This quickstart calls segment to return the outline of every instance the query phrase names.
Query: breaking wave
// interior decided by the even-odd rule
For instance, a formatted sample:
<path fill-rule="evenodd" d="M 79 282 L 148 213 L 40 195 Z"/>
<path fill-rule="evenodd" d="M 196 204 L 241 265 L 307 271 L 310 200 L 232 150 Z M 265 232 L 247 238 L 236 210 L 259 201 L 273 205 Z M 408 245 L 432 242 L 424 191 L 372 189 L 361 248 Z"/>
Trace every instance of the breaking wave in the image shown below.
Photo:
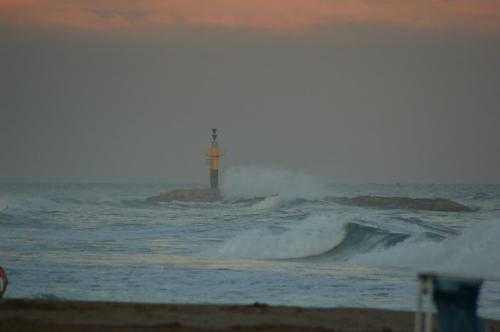
<path fill-rule="evenodd" d="M 278 195 L 267 197 L 266 198 L 252 205 L 252 210 L 257 211 L 270 211 L 278 209 L 286 206 L 287 202 L 284 198 Z"/>
<path fill-rule="evenodd" d="M 238 168 L 231 168 L 224 172 L 221 183 L 221 191 L 224 197 L 229 198 L 240 198 L 265 197 L 277 195 L 285 199 L 303 198 L 308 199 L 319 199 L 327 196 L 328 192 L 327 187 L 321 179 L 307 174 L 294 172 L 286 169 L 278 169 L 254 167 L 240 167 Z"/>
<path fill-rule="evenodd" d="M 316 208 L 321 204 L 329 204 L 322 201 L 316 200 L 311 200 L 300 198 L 292 199 L 288 199 L 279 195 L 267 197 L 251 205 L 250 209 L 255 212 L 270 212 L 280 210 L 291 209 L 303 207 L 306 205 L 314 206 Z"/>
<path fill-rule="evenodd" d="M 500 277 L 500 240 L 500 222 L 486 222 L 467 229 L 460 236 L 444 238 L 440 241 L 433 240 L 420 234 L 409 238 L 395 246 L 387 248 L 382 248 L 357 256 L 350 260 L 351 264 L 359 264 L 380 267 L 389 267 L 404 268 L 413 271 L 429 270 L 439 272 L 469 274 Z"/>
<path fill-rule="evenodd" d="M 479 275 L 492 278 L 500 278 L 500 240 L 500 222 L 486 222 L 464 230 L 462 234 L 454 233 L 437 232 L 421 226 L 420 231 L 412 230 L 407 232 L 402 229 L 390 229 L 352 221 L 341 221 L 338 217 L 324 216 L 316 216 L 301 220 L 291 221 L 281 224 L 274 223 L 269 226 L 243 232 L 224 242 L 217 250 L 216 255 L 224 257 L 243 259 L 298 259 L 304 261 L 342 262 L 354 266 L 367 266 L 379 268 L 393 268 L 406 270 L 412 273 L 426 271 Z"/>
<path fill-rule="evenodd" d="M 246 231 L 226 241 L 217 251 L 217 256 L 236 258 L 263 259 L 283 259 L 296 258 L 317 255 L 329 250 L 343 240 L 345 235 L 344 227 L 344 223 L 331 220 L 327 217 L 312 217 L 292 224 L 288 223 L 278 226 L 274 224 L 268 227 Z"/>
<path fill-rule="evenodd" d="M 331 259 L 337 261 L 346 261 L 355 256 L 364 253 L 369 252 L 378 248 L 389 248 L 408 238 L 408 234 L 390 232 L 377 228 L 355 223 L 349 223 L 345 225 L 346 236 L 343 241 L 330 250 L 327 251 L 319 255 L 308 257 L 308 259 Z"/>
<path fill-rule="evenodd" d="M 244 232 L 226 241 L 217 251 L 218 256 L 235 258 L 256 259 L 305 259 L 316 260 L 321 259 L 339 261 L 344 261 L 355 255 L 369 251 L 375 248 L 388 248 L 406 239 L 410 235 L 399 233 L 393 233 L 377 228 L 350 222 L 343 222 L 327 216 L 314 216 L 294 223 L 277 226 L 275 225 Z"/>

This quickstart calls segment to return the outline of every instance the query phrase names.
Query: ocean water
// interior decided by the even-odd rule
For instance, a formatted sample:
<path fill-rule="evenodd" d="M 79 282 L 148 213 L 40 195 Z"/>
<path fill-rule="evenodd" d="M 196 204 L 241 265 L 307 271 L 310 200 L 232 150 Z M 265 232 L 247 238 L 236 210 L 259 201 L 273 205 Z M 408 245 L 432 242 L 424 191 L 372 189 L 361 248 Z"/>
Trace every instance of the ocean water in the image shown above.
<path fill-rule="evenodd" d="M 234 198 L 273 195 L 257 203 L 149 203 L 146 198 L 172 189 L 201 187 L 193 184 L 0 184 L 0 265 L 7 270 L 10 280 L 6 298 L 26 298 L 131 301 L 161 303 L 250 303 L 259 302 L 277 305 L 316 307 L 367 307 L 409 310 L 415 309 L 416 275 L 419 271 L 451 272 L 487 278 L 480 295 L 480 312 L 482 316 L 500 319 L 500 185 L 350 185 L 328 184 L 314 177 L 284 170 L 240 169 L 227 170 L 223 175 L 222 192 L 229 201 Z M 469 213 L 415 211 L 401 209 L 385 210 L 344 206 L 324 201 L 325 195 L 353 196 L 366 194 L 377 195 L 448 198 L 481 210 Z"/>

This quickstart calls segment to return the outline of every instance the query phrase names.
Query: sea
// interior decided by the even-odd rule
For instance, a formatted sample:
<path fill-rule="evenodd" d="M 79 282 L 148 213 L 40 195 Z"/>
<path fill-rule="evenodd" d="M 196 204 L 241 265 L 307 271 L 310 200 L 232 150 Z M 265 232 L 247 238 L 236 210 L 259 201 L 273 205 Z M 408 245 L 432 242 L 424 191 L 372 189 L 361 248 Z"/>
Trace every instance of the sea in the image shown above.
<path fill-rule="evenodd" d="M 235 168 L 222 173 L 221 189 L 226 201 L 213 203 L 175 202 L 166 203 L 148 202 L 146 198 L 171 190 L 204 187 L 203 183 L 118 184 L 94 183 L 42 183 L 0 184 L 0 265 L 6 269 L 10 282 L 5 298 L 100 301 L 129 301 L 149 303 L 240 304 L 266 303 L 272 305 L 339 308 L 347 307 L 415 310 L 418 272 L 448 273 L 485 279 L 480 292 L 479 309 L 480 316 L 500 319 L 500 185 L 440 184 L 333 184 L 314 176 L 281 169 Z M 404 196 L 419 198 L 447 198 L 480 210 L 473 212 L 443 212 L 394 209 L 389 210 L 344 206 L 324 200 L 326 196 L 355 196 L 360 195 Z M 260 201 L 240 200 L 256 196 L 268 197 Z"/>

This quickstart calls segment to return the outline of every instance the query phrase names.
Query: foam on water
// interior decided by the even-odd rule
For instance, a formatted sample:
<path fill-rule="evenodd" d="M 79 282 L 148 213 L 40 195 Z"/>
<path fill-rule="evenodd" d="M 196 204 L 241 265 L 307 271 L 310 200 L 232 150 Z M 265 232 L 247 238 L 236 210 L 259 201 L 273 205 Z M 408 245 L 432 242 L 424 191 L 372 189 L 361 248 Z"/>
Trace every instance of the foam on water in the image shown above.
<path fill-rule="evenodd" d="M 434 271 L 500 277 L 500 224 L 496 221 L 483 223 L 464 230 L 463 234 L 440 241 L 434 241 L 422 236 L 413 236 L 393 247 L 386 249 L 380 249 L 354 257 L 349 263 L 382 267 L 389 267 L 404 268 L 414 271 L 430 270 Z"/>
<path fill-rule="evenodd" d="M 260 212 L 271 211 L 278 209 L 286 205 L 287 201 L 285 198 L 279 195 L 275 195 L 273 196 L 267 197 L 263 200 L 252 205 L 251 208 L 254 211 Z"/>

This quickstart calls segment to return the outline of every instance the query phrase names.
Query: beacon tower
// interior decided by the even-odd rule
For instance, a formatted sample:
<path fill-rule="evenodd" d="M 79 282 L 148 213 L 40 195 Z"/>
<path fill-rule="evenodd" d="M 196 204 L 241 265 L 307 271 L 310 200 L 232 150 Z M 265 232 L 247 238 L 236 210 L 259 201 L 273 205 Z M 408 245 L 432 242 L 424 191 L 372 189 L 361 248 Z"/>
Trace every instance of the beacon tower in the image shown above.
<path fill-rule="evenodd" d="M 210 167 L 210 185 L 211 189 L 218 189 L 219 171 L 219 158 L 223 155 L 223 151 L 218 148 L 217 137 L 217 129 L 213 127 L 212 132 L 212 140 L 210 148 L 206 153 L 209 161 Z"/>

